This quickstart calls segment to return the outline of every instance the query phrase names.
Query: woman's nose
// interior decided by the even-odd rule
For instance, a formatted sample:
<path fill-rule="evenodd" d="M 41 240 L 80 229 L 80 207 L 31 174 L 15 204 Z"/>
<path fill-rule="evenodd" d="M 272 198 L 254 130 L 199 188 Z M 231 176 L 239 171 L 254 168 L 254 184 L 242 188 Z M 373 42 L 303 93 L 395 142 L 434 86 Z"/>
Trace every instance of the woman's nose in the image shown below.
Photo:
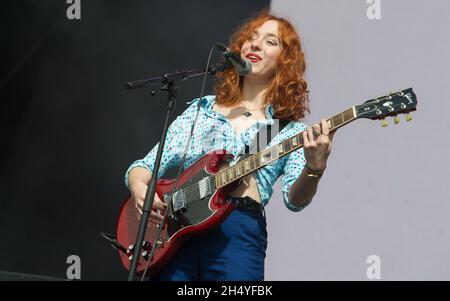
<path fill-rule="evenodd" d="M 251 49 L 254 50 L 260 50 L 260 46 L 259 41 L 258 39 L 255 39 L 251 41 Z"/>

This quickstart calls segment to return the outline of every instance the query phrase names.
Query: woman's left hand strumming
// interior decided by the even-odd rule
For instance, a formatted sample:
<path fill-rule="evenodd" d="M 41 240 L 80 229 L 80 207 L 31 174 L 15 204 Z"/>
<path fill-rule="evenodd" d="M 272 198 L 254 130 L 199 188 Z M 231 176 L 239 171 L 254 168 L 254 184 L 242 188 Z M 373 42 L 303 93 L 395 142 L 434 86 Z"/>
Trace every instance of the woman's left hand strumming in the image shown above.
<path fill-rule="evenodd" d="M 322 119 L 320 124 L 315 124 L 303 132 L 303 141 L 304 153 L 306 161 L 307 167 L 311 170 L 324 172 L 323 171 L 326 167 L 327 160 L 329 155 L 331 151 L 332 143 L 334 132 L 330 133 L 329 127 L 327 121 L 324 119 Z"/>

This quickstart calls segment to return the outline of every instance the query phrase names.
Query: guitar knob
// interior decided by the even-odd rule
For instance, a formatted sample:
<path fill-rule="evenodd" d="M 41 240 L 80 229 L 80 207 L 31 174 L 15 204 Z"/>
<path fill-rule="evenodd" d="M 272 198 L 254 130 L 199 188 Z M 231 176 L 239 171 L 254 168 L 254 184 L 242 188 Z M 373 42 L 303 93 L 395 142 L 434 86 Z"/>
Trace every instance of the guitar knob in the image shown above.
<path fill-rule="evenodd" d="M 164 244 L 164 240 L 160 238 L 160 240 L 159 238 L 156 242 L 156 246 L 157 248 L 161 248 Z"/>
<path fill-rule="evenodd" d="M 144 241 L 142 245 L 142 248 L 146 249 L 147 248 L 151 246 L 150 243 L 151 242 L 145 241 Z"/>
<path fill-rule="evenodd" d="M 411 114 L 407 114 L 405 118 L 407 122 L 408 121 L 411 121 L 412 119 L 412 115 Z"/>
<path fill-rule="evenodd" d="M 387 127 L 388 126 L 388 122 L 384 119 L 382 121 L 382 127 Z"/>
<path fill-rule="evenodd" d="M 400 122 L 400 118 L 396 116 L 394 119 L 394 123 L 397 124 Z"/>

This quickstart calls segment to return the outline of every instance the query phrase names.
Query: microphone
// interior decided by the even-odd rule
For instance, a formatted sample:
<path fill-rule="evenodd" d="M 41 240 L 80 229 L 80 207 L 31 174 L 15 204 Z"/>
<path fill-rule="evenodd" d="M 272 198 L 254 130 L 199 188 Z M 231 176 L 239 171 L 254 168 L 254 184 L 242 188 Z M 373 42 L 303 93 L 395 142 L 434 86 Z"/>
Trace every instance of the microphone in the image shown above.
<path fill-rule="evenodd" d="M 240 54 L 236 53 L 232 51 L 226 46 L 224 44 L 218 43 L 217 42 L 216 47 L 220 49 L 222 52 L 227 61 L 228 61 L 235 66 L 236 70 L 240 76 L 245 76 L 252 72 L 252 65 L 250 61 L 241 57 Z"/>

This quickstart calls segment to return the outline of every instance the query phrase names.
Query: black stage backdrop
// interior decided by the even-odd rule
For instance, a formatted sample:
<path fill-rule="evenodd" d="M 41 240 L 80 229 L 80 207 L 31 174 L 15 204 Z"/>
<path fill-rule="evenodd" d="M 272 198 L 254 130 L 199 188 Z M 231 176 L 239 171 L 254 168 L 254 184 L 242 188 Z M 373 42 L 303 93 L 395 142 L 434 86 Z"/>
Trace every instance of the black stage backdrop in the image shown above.
<path fill-rule="evenodd" d="M 123 86 L 126 81 L 166 73 L 177 70 L 204 66 L 211 46 L 217 42 L 227 42 L 230 34 L 246 19 L 259 10 L 270 5 L 270 0 L 232 1 L 140 1 L 81 0 L 81 20 L 69 20 L 65 12 L 70 5 L 64 0 L 16 0 L 2 3 L 1 16 L 0 131 L 1 135 L 0 204 L 0 270 L 66 278 L 67 256 L 76 255 L 81 259 L 81 280 L 99 280 L 126 279 L 127 274 L 120 264 L 117 252 L 101 239 L 99 232 L 115 233 L 116 221 L 122 201 L 128 194 L 123 181 L 124 172 L 132 161 L 145 155 L 158 140 L 163 121 L 167 97 L 163 94 L 150 98 L 148 89 L 126 91 Z M 186 108 L 185 102 L 199 95 L 201 82 L 200 78 L 182 83 L 178 99 L 176 116 Z"/>

